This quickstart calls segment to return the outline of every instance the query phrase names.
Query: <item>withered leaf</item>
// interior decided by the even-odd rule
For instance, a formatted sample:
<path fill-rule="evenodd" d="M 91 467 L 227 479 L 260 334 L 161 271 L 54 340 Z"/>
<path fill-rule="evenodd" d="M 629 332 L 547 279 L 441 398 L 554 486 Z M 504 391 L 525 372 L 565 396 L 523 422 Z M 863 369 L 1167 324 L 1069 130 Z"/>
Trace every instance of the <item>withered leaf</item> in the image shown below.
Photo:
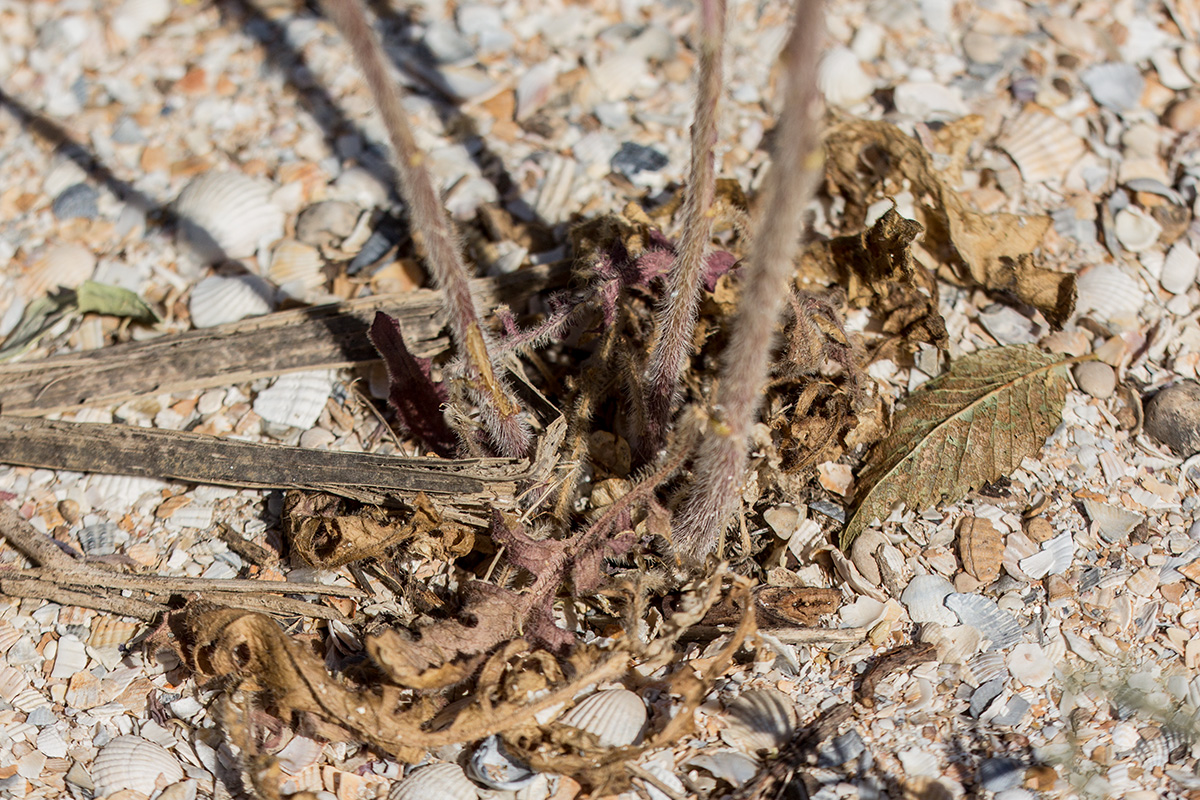
<path fill-rule="evenodd" d="M 1014 471 L 1025 457 L 1036 454 L 1059 423 L 1068 387 L 1067 371 L 1073 360 L 1062 360 L 1026 344 L 985 350 L 956 360 L 947 373 L 917 389 L 895 415 L 892 433 L 873 450 L 858 480 L 860 488 L 855 511 L 839 542 L 845 550 L 870 521 L 885 518 L 893 506 L 902 501 L 917 510 L 941 501 L 954 502 L 972 490 Z"/>

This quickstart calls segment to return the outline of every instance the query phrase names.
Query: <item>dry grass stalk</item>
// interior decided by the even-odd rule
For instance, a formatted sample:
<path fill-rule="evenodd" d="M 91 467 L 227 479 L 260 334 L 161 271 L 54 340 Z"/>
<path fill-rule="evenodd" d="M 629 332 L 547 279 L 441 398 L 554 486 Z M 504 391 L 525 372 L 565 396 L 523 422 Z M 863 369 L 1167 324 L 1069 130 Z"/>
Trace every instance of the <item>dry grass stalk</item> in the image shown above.
<path fill-rule="evenodd" d="M 774 329 L 789 292 L 788 284 L 798 246 L 803 211 L 815 189 L 823 164 L 819 138 L 817 68 L 823 16 L 820 0 L 797 0 L 794 24 L 783 55 L 787 75 L 771 170 L 766 178 L 761 205 L 764 210 L 742 280 L 742 295 L 723 360 L 708 430 L 695 461 L 693 487 L 674 521 L 674 545 L 677 556 L 688 562 L 701 561 L 715 549 L 737 502 L 746 464 L 748 436 L 755 421 L 768 375 Z"/>
<path fill-rule="evenodd" d="M 480 324 L 469 287 L 469 280 L 456 233 L 436 191 L 431 177 L 424 165 L 426 155 L 417 145 L 403 107 L 399 89 L 387 70 L 382 49 L 358 0 L 324 0 L 323 6 L 349 44 L 384 121 L 394 152 L 395 165 L 400 179 L 400 192 L 409 210 L 413 240 L 425 260 L 438 287 L 445 293 L 450 327 L 459 350 L 466 393 L 479 410 L 488 437 L 501 455 L 522 456 L 529 450 L 530 432 L 519 404 L 503 380 L 501 368 L 493 358 L 489 336 Z"/>

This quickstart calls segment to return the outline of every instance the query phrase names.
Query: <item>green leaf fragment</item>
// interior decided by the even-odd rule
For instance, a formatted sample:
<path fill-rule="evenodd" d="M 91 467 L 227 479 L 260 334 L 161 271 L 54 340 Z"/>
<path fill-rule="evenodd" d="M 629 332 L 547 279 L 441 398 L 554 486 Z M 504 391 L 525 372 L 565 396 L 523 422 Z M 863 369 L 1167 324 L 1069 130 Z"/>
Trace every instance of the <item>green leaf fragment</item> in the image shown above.
<path fill-rule="evenodd" d="M 135 292 L 118 287 L 102 284 L 86 280 L 77 290 L 76 301 L 80 313 L 93 313 L 128 318 L 151 325 L 159 320 L 156 314 Z"/>
<path fill-rule="evenodd" d="M 894 416 L 892 433 L 873 450 L 860 474 L 857 506 L 839 541 L 845 550 L 869 523 L 887 516 L 900 501 L 913 509 L 924 509 L 941 502 L 956 502 L 969 492 L 1016 470 L 1024 458 L 1038 453 L 1060 422 L 1069 382 L 1067 372 L 1075 359 L 1063 360 L 1026 344 L 979 351 L 953 362 L 948 372 L 916 390 Z"/>

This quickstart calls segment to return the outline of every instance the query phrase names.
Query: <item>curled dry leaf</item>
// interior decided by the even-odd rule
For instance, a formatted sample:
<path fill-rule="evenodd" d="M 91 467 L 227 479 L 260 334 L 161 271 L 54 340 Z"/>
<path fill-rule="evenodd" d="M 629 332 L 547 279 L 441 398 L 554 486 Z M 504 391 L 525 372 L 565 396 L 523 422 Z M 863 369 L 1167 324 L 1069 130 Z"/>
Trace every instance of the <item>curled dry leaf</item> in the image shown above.
<path fill-rule="evenodd" d="M 966 356 L 953 363 L 948 372 L 916 390 L 895 415 L 892 433 L 872 451 L 858 480 L 861 489 L 853 515 L 841 536 L 840 545 L 847 549 L 871 520 L 885 518 L 896 504 L 904 501 L 910 508 L 921 509 L 941 501 L 952 502 L 1016 469 L 1024 458 L 1037 453 L 1059 423 L 1069 384 L 1067 372 L 1074 361 L 1059 359 L 1032 346 L 1018 345 L 987 350 Z"/>

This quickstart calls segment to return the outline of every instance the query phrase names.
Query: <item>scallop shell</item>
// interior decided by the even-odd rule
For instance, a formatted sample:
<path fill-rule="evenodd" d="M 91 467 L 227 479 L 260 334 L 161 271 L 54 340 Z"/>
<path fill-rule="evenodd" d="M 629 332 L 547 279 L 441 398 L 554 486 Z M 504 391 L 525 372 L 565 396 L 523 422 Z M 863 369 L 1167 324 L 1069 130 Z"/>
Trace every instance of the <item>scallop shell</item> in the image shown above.
<path fill-rule="evenodd" d="M 527 766 L 512 757 L 498 736 L 493 735 L 482 741 L 472 753 L 468 767 L 470 777 L 490 788 L 507 791 L 520 789 L 530 784 L 537 774 Z"/>
<path fill-rule="evenodd" d="M 819 69 L 818 85 L 828 103 L 837 106 L 852 106 L 870 97 L 874 90 L 874 80 L 866 72 L 854 52 L 845 46 L 829 49 L 822 58 Z"/>
<path fill-rule="evenodd" d="M 91 776 L 95 786 L 95 796 L 101 796 L 124 790 L 133 790 L 150 796 L 159 789 L 181 780 L 184 775 L 182 767 L 174 756 L 160 745 L 135 735 L 123 735 L 113 739 L 99 750 L 91 770 Z"/>
<path fill-rule="evenodd" d="M 642 699 L 635 693 L 625 689 L 615 689 L 598 692 L 589 696 L 567 712 L 559 721 L 564 725 L 593 733 L 602 747 L 624 747 L 635 743 L 640 739 L 647 720 L 647 711 Z"/>
<path fill-rule="evenodd" d="M 1139 282 L 1114 264 L 1106 263 L 1094 267 L 1081 275 L 1077 282 L 1077 312 L 1082 314 L 1093 310 L 1102 321 L 1124 320 L 1136 316 L 1146 300 Z"/>
<path fill-rule="evenodd" d="M 745 692 L 727 706 L 724 727 L 720 732 L 722 740 L 731 746 L 759 757 L 764 751 L 769 752 L 777 751 L 791 739 L 797 723 L 795 704 L 788 696 L 775 689 L 758 689 Z"/>
<path fill-rule="evenodd" d="M 117 542 L 120 530 L 116 523 L 110 522 L 101 522 L 85 526 L 79 531 L 78 538 L 82 549 L 87 556 L 102 556 L 115 554 L 117 547 Z"/>
<path fill-rule="evenodd" d="M 991 681 L 1007 677 L 1008 673 L 1006 661 L 1003 655 L 997 652 L 985 652 L 975 656 L 969 660 L 967 665 L 970 680 L 973 685 L 978 686 Z"/>
<path fill-rule="evenodd" d="M 1162 231 L 1161 225 L 1151 216 L 1137 207 L 1130 206 L 1119 211 L 1115 216 L 1114 223 L 1116 236 L 1122 247 L 1129 252 L 1139 253 L 1149 249 L 1157 243 Z"/>
<path fill-rule="evenodd" d="M 45 249 L 38 258 L 33 261 L 18 282 L 18 289 L 24 297 L 30 299 L 42 296 L 62 288 L 74 289 L 92 277 L 96 268 L 96 257 L 86 248 L 77 244 L 58 244 Z"/>
<path fill-rule="evenodd" d="M 965 571 L 986 585 L 999 577 L 1004 547 L 1003 537 L 990 520 L 977 517 L 969 517 L 964 519 L 959 528 L 958 548 Z"/>
<path fill-rule="evenodd" d="M 1100 535 L 1106 542 L 1113 543 L 1124 539 L 1143 521 L 1144 515 L 1116 506 L 1105 503 L 1089 498 L 1083 498 L 1083 504 L 1090 520 L 1097 524 Z"/>
<path fill-rule="evenodd" d="M 197 328 L 208 328 L 268 313 L 272 310 L 274 291 L 263 279 L 250 275 L 239 275 L 234 277 L 212 276 L 201 280 L 192 290 L 189 305 L 193 326 Z"/>
<path fill-rule="evenodd" d="M 333 377 L 329 370 L 291 373 L 280 377 L 267 389 L 259 393 L 253 404 L 253 410 L 267 422 L 305 429 L 311 428 L 319 417 L 333 388 Z"/>
<path fill-rule="evenodd" d="M 1049 180 L 1061 180 L 1086 151 L 1084 140 L 1076 135 L 1068 124 L 1048 110 L 1030 103 L 1006 128 L 1002 136 L 997 139 L 996 145 L 1007 152 L 1017 166 L 1026 182 L 1037 183 Z"/>
<path fill-rule="evenodd" d="M 100 617 L 94 623 L 88 639 L 88 645 L 95 649 L 104 649 L 124 645 L 133 639 L 141 627 L 139 623 L 124 621 L 115 617 Z"/>
<path fill-rule="evenodd" d="M 963 624 L 971 625 L 979 630 L 992 644 L 988 650 L 1005 649 L 1020 641 L 1023 637 L 1023 632 L 1015 617 L 1010 613 L 1000 608 L 995 601 L 980 595 L 956 593 L 947 596 L 945 603 L 948 608 L 956 614 Z"/>
<path fill-rule="evenodd" d="M 1118 113 L 1138 108 L 1145 85 L 1145 79 L 1137 68 L 1131 64 L 1111 62 L 1093 66 L 1081 72 L 1079 77 L 1098 104 Z"/>
<path fill-rule="evenodd" d="M 72 675 L 85 669 L 88 659 L 84 643 L 76 636 L 63 636 L 58 640 L 54 664 L 50 677 L 57 679 L 68 678 Z"/>
<path fill-rule="evenodd" d="M 1200 258 L 1190 246 L 1183 242 L 1177 242 L 1169 251 L 1162 265 L 1159 275 L 1159 282 L 1163 289 L 1174 294 L 1184 294 L 1196 283 L 1197 276 L 1200 271 Z"/>
<path fill-rule="evenodd" d="M 284 230 L 284 212 L 270 199 L 275 187 L 271 183 L 234 172 L 210 171 L 197 176 L 182 190 L 173 208 L 180 218 L 179 233 L 181 244 L 201 263 L 211 263 L 253 256 L 260 246 L 282 238 Z"/>
<path fill-rule="evenodd" d="M 935 623 L 947 626 L 954 626 L 957 622 L 955 616 L 944 604 L 945 598 L 954 592 L 954 586 L 941 575 L 930 574 L 916 576 L 909 583 L 902 594 L 900 599 L 907 609 L 910 617 L 916 623 Z"/>
<path fill-rule="evenodd" d="M 276 285 L 284 295 L 304 299 L 311 291 L 323 287 L 326 278 L 323 273 L 324 261 L 318 249 L 298 241 L 285 239 L 274 248 L 267 274 L 268 279 Z"/>

